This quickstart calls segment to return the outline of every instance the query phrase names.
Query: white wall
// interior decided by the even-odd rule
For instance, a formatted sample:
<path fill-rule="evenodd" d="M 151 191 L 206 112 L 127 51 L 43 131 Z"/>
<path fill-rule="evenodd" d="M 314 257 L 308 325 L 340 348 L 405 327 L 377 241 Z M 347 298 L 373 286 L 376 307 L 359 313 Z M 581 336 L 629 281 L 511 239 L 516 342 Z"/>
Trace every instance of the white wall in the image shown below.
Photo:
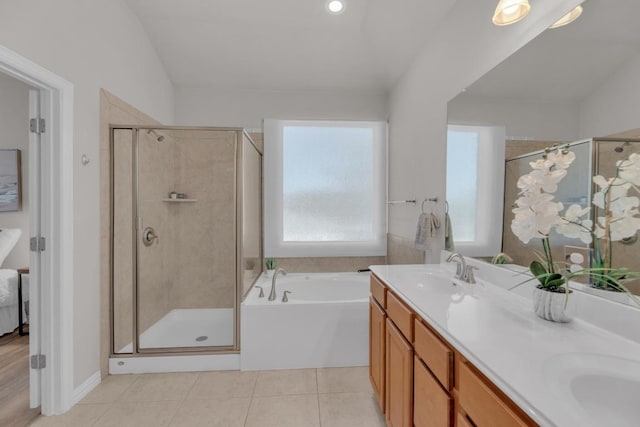
<path fill-rule="evenodd" d="M 630 130 L 640 128 L 640 54 L 627 63 L 588 96 L 580 105 L 580 136 L 583 138 L 605 136 Z"/>
<path fill-rule="evenodd" d="M 297 119 L 385 120 L 387 116 L 387 96 L 383 94 L 340 93 L 322 92 L 254 92 L 232 91 L 222 93 L 211 89 L 193 88 L 176 88 L 176 123 L 182 125 L 221 126 L 243 127 L 253 129 L 262 128 L 262 120 L 266 118 Z"/>
<path fill-rule="evenodd" d="M 99 182 L 99 150 L 100 88 L 104 88 L 163 123 L 173 122 L 173 88 L 163 66 L 138 20 L 122 0 L 33 0 L 26 2 L 0 0 L 0 44 L 24 56 L 73 83 L 75 91 L 75 109 L 74 120 L 76 172 L 74 193 L 75 201 L 75 254 L 74 313 L 75 317 L 74 384 L 78 386 L 99 369 L 99 244 L 100 240 L 99 223 L 99 206 L 100 189 Z M 80 157 L 85 153 L 91 161 L 87 166 L 81 166 Z"/>
<path fill-rule="evenodd" d="M 29 265 L 29 182 L 28 178 L 29 164 L 29 135 L 28 130 L 29 108 L 29 86 L 15 79 L 0 73 L 0 149 L 21 149 L 22 183 L 22 210 L 17 212 L 0 212 L 0 228 L 18 228 L 22 230 L 21 238 L 4 262 L 2 268 L 18 269 Z"/>
<path fill-rule="evenodd" d="M 448 103 L 448 124 L 455 124 L 505 126 L 507 139 L 561 140 L 572 141 L 579 139 L 579 110 L 578 105 L 542 104 L 479 98 L 461 94 Z"/>
<path fill-rule="evenodd" d="M 390 199 L 424 198 L 437 196 L 443 201 L 445 189 L 447 102 L 496 65 L 536 36 L 556 20 L 578 4 L 580 0 L 537 0 L 526 20 L 508 27 L 495 27 L 491 22 L 491 16 L 497 2 L 493 0 L 458 0 L 438 31 L 394 89 L 390 97 L 390 170 L 389 195 Z M 420 206 L 404 206 L 390 209 L 389 226 L 390 232 L 403 237 L 412 238 Z M 436 261 L 444 240 L 442 235 L 426 255 L 427 261 Z M 440 203 L 440 212 L 445 210 Z"/>

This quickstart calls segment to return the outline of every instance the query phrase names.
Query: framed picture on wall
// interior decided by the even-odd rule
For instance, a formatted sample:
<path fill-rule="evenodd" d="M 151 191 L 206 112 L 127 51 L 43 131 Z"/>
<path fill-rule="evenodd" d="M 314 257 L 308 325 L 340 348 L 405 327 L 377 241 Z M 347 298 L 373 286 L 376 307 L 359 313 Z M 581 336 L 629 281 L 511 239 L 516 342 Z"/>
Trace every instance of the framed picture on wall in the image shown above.
<path fill-rule="evenodd" d="M 21 151 L 17 149 L 0 149 L 0 212 L 20 211 L 22 206 L 21 169 Z"/>

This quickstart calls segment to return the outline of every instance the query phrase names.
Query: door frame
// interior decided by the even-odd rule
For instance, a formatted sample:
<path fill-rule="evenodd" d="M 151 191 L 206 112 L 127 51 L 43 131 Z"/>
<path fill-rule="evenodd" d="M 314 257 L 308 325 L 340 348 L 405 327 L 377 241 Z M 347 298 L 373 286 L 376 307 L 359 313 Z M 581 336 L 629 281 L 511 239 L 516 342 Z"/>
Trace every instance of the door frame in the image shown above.
<path fill-rule="evenodd" d="M 74 375 L 74 312 L 74 193 L 74 154 L 73 149 L 74 85 L 37 64 L 0 45 L 0 72 L 22 81 L 39 90 L 46 105 L 40 105 L 41 117 L 46 120 L 46 131 L 40 135 L 43 148 L 42 183 L 42 193 L 40 234 L 46 238 L 46 249 L 41 254 L 40 288 L 42 297 L 40 307 L 40 350 L 46 357 L 46 367 L 41 370 L 40 388 L 41 392 L 41 411 L 43 415 L 54 415 L 64 413 L 73 405 Z M 25 128 L 29 124 L 25 118 Z"/>

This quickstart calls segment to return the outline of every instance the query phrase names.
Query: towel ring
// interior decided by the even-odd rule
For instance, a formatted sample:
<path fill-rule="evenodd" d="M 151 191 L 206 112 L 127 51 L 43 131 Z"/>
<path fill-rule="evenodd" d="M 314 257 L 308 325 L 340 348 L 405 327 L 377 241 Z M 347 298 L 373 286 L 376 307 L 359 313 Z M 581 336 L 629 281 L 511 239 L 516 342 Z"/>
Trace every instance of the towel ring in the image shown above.
<path fill-rule="evenodd" d="M 422 201 L 421 208 L 422 213 L 426 213 L 425 210 L 425 203 L 430 202 L 437 203 L 438 201 L 438 197 L 435 197 L 431 198 L 426 198 Z"/>
<path fill-rule="evenodd" d="M 445 201 L 445 213 L 448 214 L 449 212 L 449 206 L 448 201 Z"/>

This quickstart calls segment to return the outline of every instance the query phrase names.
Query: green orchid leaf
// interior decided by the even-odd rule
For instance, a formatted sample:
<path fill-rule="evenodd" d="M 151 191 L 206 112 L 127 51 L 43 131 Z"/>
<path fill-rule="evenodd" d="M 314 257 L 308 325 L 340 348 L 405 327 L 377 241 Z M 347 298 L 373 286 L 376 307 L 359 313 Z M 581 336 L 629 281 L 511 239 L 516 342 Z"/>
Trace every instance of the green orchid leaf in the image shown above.
<path fill-rule="evenodd" d="M 548 274 L 548 272 L 541 262 L 535 260 L 531 262 L 530 267 L 529 267 L 532 274 L 538 278 L 549 275 Z"/>

